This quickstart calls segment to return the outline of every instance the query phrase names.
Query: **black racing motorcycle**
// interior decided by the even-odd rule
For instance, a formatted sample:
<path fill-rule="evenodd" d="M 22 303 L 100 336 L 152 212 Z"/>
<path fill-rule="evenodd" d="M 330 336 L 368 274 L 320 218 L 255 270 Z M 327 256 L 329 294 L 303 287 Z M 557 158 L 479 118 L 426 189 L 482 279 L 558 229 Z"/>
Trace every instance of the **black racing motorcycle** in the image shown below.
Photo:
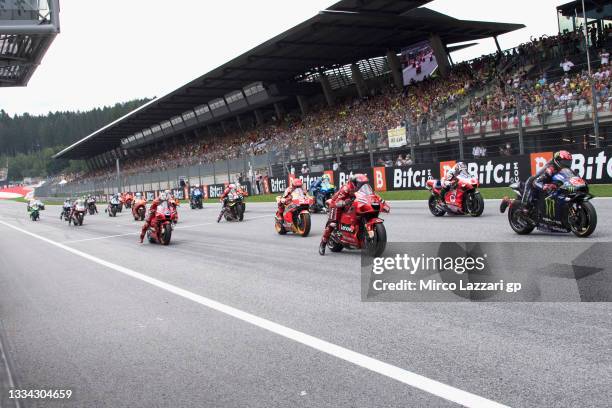
<path fill-rule="evenodd" d="M 593 205 L 590 201 L 593 197 L 589 192 L 588 184 L 580 177 L 569 169 L 564 169 L 553 176 L 553 182 L 558 188 L 548 195 L 540 191 L 535 204 L 528 214 L 525 210 L 522 201 L 525 190 L 525 182 L 515 183 L 509 187 L 516 193 L 517 198 L 513 200 L 507 198 L 503 200 L 500 209 L 503 214 L 509 207 L 508 218 L 511 228 L 518 234 L 523 235 L 531 233 L 536 228 L 541 231 L 561 233 L 572 233 L 578 237 L 584 238 L 590 236 L 595 230 L 597 223 L 597 214 Z"/>
<path fill-rule="evenodd" d="M 242 194 L 230 194 L 226 199 L 225 204 L 222 209 L 218 217 L 217 222 L 219 222 L 224 217 L 226 221 L 243 221 L 244 217 L 245 207 L 244 198 Z"/>

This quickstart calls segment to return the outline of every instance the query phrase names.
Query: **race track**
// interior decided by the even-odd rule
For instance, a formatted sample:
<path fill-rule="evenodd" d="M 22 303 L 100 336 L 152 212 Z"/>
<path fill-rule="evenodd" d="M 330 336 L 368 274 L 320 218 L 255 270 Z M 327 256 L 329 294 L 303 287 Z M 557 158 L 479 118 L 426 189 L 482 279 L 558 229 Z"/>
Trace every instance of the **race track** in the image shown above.
<path fill-rule="evenodd" d="M 611 306 L 606 303 L 362 303 L 360 291 L 360 253 L 351 251 L 319 257 L 317 247 L 326 216 L 314 215 L 311 237 L 278 236 L 273 229 L 274 205 L 248 203 L 244 223 L 215 222 L 219 206 L 206 205 L 204 210 L 179 209 L 180 221 L 168 247 L 136 242 L 140 225 L 125 211 L 114 219 L 102 214 L 86 217 L 84 227 L 70 227 L 59 219 L 59 207 L 49 206 L 36 224 L 27 219 L 25 204 L 0 201 L 0 334 L 12 379 L 20 389 L 72 389 L 75 393 L 69 401 L 21 401 L 21 407 L 51 406 L 98 407 L 455 407 L 459 401 L 472 401 L 471 406 L 607 406 L 612 399 Z M 488 201 L 482 218 L 432 217 L 423 202 L 392 202 L 392 213 L 384 217 L 390 242 L 484 241 L 507 242 L 576 241 L 575 236 L 535 233 L 529 236 L 516 236 L 498 210 L 498 201 Z M 600 224 L 590 241 L 612 241 L 612 200 L 595 199 Z M 15 407 L 6 397 L 7 372 L 0 366 L 0 407 Z"/>

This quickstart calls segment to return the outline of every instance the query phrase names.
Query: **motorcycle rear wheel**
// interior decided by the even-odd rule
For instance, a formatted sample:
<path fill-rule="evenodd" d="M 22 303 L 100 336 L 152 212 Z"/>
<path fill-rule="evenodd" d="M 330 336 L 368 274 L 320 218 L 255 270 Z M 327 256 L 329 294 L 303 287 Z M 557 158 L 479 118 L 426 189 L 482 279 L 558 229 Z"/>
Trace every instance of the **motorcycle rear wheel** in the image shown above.
<path fill-rule="evenodd" d="M 525 218 L 524 214 L 522 212 L 522 203 L 518 200 L 514 200 L 510 205 L 508 213 L 508 217 L 509 223 L 511 227 L 517 234 L 522 235 L 526 235 L 531 233 L 534 229 L 535 225 Z"/>
<path fill-rule="evenodd" d="M 438 199 L 433 195 L 431 195 L 428 201 L 428 204 L 430 211 L 434 216 L 439 217 L 446 215 L 446 211 L 438 207 Z"/>
<path fill-rule="evenodd" d="M 573 208 L 576 213 L 576 217 L 572 217 L 571 212 L 571 208 L 568 214 L 568 223 L 571 229 L 572 233 L 578 237 L 585 238 L 589 236 L 594 232 L 597 225 L 597 214 L 595 208 L 590 202 L 586 201 L 587 202 L 575 203 Z M 575 221 L 581 222 L 578 226 Z"/>
<path fill-rule="evenodd" d="M 386 247 L 387 240 L 386 229 L 382 223 L 374 224 L 374 236 L 371 240 L 367 235 L 364 238 L 364 244 L 363 248 L 367 256 L 372 257 L 379 257 L 384 251 Z"/>

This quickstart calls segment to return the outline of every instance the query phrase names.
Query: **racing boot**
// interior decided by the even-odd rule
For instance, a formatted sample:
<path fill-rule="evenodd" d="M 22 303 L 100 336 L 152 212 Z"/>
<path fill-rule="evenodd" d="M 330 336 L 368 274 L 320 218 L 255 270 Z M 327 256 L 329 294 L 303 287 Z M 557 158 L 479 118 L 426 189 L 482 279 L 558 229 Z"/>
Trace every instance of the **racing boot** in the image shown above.
<path fill-rule="evenodd" d="M 327 244 L 326 242 L 322 240 L 320 243 L 319 248 L 319 254 L 322 256 L 324 256 L 326 251 Z"/>

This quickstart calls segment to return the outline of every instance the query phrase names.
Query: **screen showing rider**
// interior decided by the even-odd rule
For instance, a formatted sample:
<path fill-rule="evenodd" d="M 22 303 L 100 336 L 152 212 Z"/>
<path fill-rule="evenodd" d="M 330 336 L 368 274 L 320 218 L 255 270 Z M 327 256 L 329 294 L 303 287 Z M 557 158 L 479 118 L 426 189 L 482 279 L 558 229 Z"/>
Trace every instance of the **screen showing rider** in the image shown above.
<path fill-rule="evenodd" d="M 162 203 L 170 200 L 170 195 L 165 191 L 160 193 L 160 194 L 152 203 L 149 209 L 148 217 L 143 226 L 141 230 L 140 239 L 140 243 L 143 243 L 144 238 L 147 231 L 149 227 L 155 228 L 157 220 L 156 219 L 156 215 L 157 207 Z"/>
<path fill-rule="evenodd" d="M 294 178 L 291 182 L 290 186 L 286 188 L 278 202 L 278 206 L 276 216 L 278 219 L 282 219 L 286 205 L 290 203 L 291 201 L 292 194 L 295 190 L 300 189 L 306 194 L 306 189 L 301 178 Z"/>
<path fill-rule="evenodd" d="M 335 231 L 339 224 L 344 209 L 349 207 L 352 201 L 355 197 L 355 194 L 363 185 L 368 183 L 368 179 L 366 175 L 362 174 L 356 174 L 351 176 L 347 183 L 338 190 L 330 200 L 330 210 L 328 219 L 322 238 L 319 248 L 320 255 L 325 255 L 326 246 L 331 234 Z"/>
<path fill-rule="evenodd" d="M 553 191 L 557 188 L 556 184 L 552 183 L 553 177 L 563 169 L 567 168 L 570 169 L 572 164 L 572 154 L 567 151 L 563 150 L 554 153 L 553 158 L 541 169 L 532 177 L 527 180 L 523 197 L 524 211 L 529 212 L 533 207 L 533 203 L 537 200 L 540 191 L 546 193 Z"/>

